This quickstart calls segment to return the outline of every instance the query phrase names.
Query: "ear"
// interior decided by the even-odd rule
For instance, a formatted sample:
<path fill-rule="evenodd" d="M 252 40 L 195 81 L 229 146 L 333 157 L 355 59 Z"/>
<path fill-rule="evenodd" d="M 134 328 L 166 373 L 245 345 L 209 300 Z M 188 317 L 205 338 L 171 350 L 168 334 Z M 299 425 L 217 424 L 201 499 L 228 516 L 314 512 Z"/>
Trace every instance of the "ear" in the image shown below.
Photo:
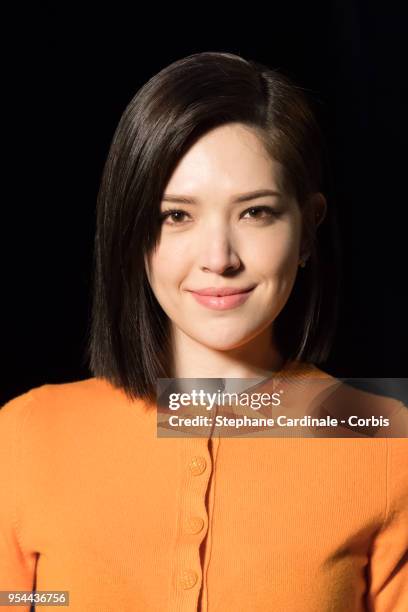
<path fill-rule="evenodd" d="M 325 217 L 327 212 L 327 201 L 325 197 L 321 192 L 317 192 L 311 196 L 311 207 L 313 211 L 314 222 L 316 230 L 321 223 Z"/>
<path fill-rule="evenodd" d="M 327 212 L 327 202 L 325 196 L 320 192 L 315 192 L 307 200 L 302 211 L 302 229 L 301 252 L 302 255 L 309 256 L 312 244 L 315 239 L 317 229 L 324 219 Z"/>

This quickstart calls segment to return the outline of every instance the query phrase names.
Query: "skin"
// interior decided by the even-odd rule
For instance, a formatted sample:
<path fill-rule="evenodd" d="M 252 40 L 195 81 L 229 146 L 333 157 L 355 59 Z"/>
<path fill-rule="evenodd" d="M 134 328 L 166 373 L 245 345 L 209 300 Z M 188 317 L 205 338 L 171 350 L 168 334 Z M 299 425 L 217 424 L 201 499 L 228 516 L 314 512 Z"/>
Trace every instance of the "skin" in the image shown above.
<path fill-rule="evenodd" d="M 145 260 L 147 276 L 156 298 L 170 320 L 173 351 L 171 368 L 173 377 L 229 377 L 248 378 L 268 375 L 279 370 L 284 362 L 273 341 L 273 322 L 286 304 L 296 279 L 301 251 L 303 247 L 302 214 L 295 199 L 279 190 L 281 165 L 269 156 L 254 131 L 241 123 L 231 123 L 213 129 L 198 140 L 178 163 L 164 191 L 164 197 L 169 194 L 191 197 L 198 201 L 194 205 L 162 201 L 161 212 L 177 209 L 182 212 L 163 220 L 160 238 L 155 250 Z M 245 303 L 235 308 L 222 311 L 211 310 L 199 304 L 187 290 L 200 289 L 211 286 L 247 287 L 253 284 L 257 285 Z M 305 214 L 318 215 L 321 221 L 325 215 L 326 201 L 320 192 L 310 198 Z M 259 189 L 270 189 L 280 193 L 277 197 L 270 195 L 240 203 L 232 203 L 235 196 Z M 252 211 L 254 206 L 268 205 L 279 214 L 275 217 L 264 211 Z"/>

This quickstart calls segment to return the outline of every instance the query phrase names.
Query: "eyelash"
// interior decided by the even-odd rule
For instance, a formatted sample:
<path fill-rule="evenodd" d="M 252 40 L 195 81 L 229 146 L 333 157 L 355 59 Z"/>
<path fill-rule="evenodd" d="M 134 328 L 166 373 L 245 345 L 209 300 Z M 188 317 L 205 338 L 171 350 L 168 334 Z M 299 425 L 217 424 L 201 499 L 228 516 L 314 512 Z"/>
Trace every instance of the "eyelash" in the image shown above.
<path fill-rule="evenodd" d="M 280 214 L 271 207 L 265 205 L 261 206 L 257 206 L 251 207 L 245 210 L 244 213 L 251 211 L 263 211 L 268 213 L 272 217 L 278 217 Z M 160 216 L 162 222 L 169 217 L 175 213 L 188 214 L 184 211 L 180 209 L 174 209 L 163 212 Z M 182 225 L 182 222 L 173 222 L 175 223 L 170 223 L 170 225 Z M 254 219 L 257 220 L 257 218 Z"/>

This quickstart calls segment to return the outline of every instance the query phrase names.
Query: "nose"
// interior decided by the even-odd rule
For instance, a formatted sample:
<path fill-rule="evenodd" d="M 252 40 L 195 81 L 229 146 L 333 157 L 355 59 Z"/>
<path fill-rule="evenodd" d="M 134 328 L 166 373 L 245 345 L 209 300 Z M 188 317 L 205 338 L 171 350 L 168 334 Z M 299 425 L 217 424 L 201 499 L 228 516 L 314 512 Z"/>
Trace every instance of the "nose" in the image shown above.
<path fill-rule="evenodd" d="M 240 267 L 241 261 L 236 248 L 228 230 L 224 227 L 220 227 L 216 229 L 212 228 L 207 233 L 201 235 L 199 259 L 199 265 L 201 270 L 221 274 L 227 271 L 235 271 Z"/>

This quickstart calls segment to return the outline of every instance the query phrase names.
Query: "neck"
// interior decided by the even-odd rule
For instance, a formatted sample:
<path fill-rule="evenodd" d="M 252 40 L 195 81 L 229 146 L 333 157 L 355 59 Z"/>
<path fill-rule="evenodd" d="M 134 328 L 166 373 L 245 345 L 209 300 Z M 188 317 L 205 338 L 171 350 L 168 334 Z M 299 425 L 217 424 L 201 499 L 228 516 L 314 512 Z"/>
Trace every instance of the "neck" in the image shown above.
<path fill-rule="evenodd" d="M 284 360 L 276 347 L 269 327 L 260 334 L 243 345 L 226 350 L 215 349 L 202 343 L 188 336 L 178 329 L 173 334 L 172 340 L 174 348 L 172 358 L 171 370 L 173 378 L 249 378 L 266 377 L 280 370 L 284 364 Z"/>

